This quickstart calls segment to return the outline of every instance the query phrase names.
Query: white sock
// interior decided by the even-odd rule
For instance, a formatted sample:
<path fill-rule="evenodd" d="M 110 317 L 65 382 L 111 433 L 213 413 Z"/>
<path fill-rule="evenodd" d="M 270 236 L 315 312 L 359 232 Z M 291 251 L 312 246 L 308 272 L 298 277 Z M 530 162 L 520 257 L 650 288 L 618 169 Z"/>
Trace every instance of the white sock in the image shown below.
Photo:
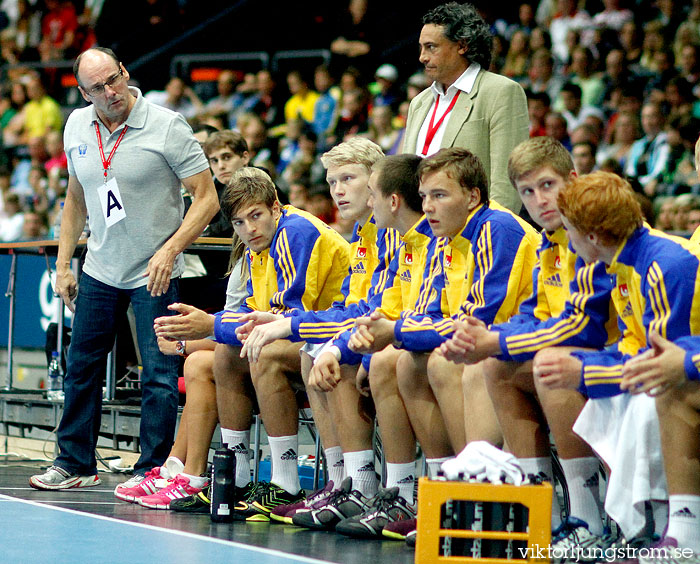
<path fill-rule="evenodd" d="M 603 524 L 601 518 L 601 502 L 599 492 L 599 469 L 600 463 L 596 457 L 584 457 L 572 459 L 560 459 L 567 483 L 570 503 L 570 515 L 584 521 L 588 524 L 590 532 L 596 535 L 603 535 Z"/>
<path fill-rule="evenodd" d="M 236 461 L 235 470 L 236 474 L 235 481 L 235 486 L 241 488 L 249 484 L 251 480 L 250 459 L 249 449 L 250 439 L 250 430 L 241 431 L 221 428 L 222 441 L 228 449 L 234 452 Z"/>
<path fill-rule="evenodd" d="M 268 436 L 268 441 L 271 449 L 272 471 L 271 482 L 281 487 L 289 493 L 293 495 L 298 493 L 301 488 L 299 480 L 298 469 L 298 434 L 289 436 L 275 437 Z"/>
<path fill-rule="evenodd" d="M 437 477 L 443 463 L 454 457 L 442 457 L 440 458 L 426 458 L 426 462 L 428 474 L 428 478 L 433 479 Z"/>
<path fill-rule="evenodd" d="M 410 504 L 414 504 L 414 490 L 416 482 L 416 467 L 415 462 L 407 463 L 386 463 L 387 474 L 386 475 L 386 488 L 399 487 L 399 495 L 405 499 Z"/>
<path fill-rule="evenodd" d="M 184 469 L 184 465 L 182 461 L 176 457 L 172 456 L 169 456 L 161 467 L 160 476 L 166 479 L 174 478 L 178 474 L 182 473 Z"/>
<path fill-rule="evenodd" d="M 545 480 L 549 481 L 553 487 L 551 525 L 552 529 L 556 529 L 561 523 L 561 509 L 554 485 L 552 462 L 551 457 L 537 457 L 533 458 L 519 458 L 518 460 L 526 476 L 529 474 L 538 475 L 543 475 Z"/>
<path fill-rule="evenodd" d="M 373 450 L 363 450 L 365 451 L 345 452 L 344 456 L 346 475 L 352 478 L 352 486 L 364 496 L 370 498 L 377 494 L 378 486 L 378 479 L 375 470 Z"/>
<path fill-rule="evenodd" d="M 661 538 L 668 525 L 669 517 L 669 505 L 668 501 L 655 500 L 651 500 L 651 505 L 654 522 L 653 524 L 654 528 L 652 532 L 660 536 Z"/>
<path fill-rule="evenodd" d="M 692 549 L 696 554 L 700 554 L 700 496 L 696 495 L 685 494 L 683 495 L 669 495 L 669 521 L 666 536 L 676 539 L 679 547 Z"/>
<path fill-rule="evenodd" d="M 344 458 L 341 446 L 336 446 L 325 449 L 324 452 L 326 459 L 328 476 L 328 480 L 333 481 L 333 489 L 338 490 L 345 476 Z"/>
<path fill-rule="evenodd" d="M 189 485 L 195 488 L 202 489 L 206 486 L 209 481 L 209 477 L 200 476 L 196 476 L 188 474 L 182 472 L 179 474 L 189 479 Z"/>

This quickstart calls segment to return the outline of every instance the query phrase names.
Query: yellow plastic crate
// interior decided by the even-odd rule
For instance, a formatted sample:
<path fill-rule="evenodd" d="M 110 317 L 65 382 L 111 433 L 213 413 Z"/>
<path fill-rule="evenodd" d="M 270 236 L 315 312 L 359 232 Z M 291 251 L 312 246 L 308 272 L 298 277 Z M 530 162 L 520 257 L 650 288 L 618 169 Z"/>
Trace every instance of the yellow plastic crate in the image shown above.
<path fill-rule="evenodd" d="M 546 553 L 551 540 L 551 505 L 553 492 L 551 484 L 517 486 L 432 480 L 423 477 L 419 479 L 418 500 L 418 516 L 415 563 L 420 564 L 445 563 L 467 563 L 480 562 L 496 564 L 507 564 L 531 562 L 547 562 L 546 558 L 537 557 Z M 463 500 L 479 502 L 519 503 L 528 508 L 528 521 L 527 532 L 489 531 L 479 531 L 441 528 L 441 507 L 449 500 Z M 527 541 L 527 558 L 523 558 L 516 553 L 512 559 L 500 558 L 476 558 L 464 556 L 440 556 L 440 544 L 445 537 L 460 539 L 469 539 Z"/>

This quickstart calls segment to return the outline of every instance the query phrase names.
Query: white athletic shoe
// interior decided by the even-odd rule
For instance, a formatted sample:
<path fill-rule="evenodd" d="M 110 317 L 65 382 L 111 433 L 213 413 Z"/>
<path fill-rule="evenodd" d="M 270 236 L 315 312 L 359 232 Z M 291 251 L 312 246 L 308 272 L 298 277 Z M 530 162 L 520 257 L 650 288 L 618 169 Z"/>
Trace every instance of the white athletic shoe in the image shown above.
<path fill-rule="evenodd" d="M 590 532 L 588 525 L 585 521 L 569 516 L 553 534 L 553 539 L 551 549 L 553 564 L 560 564 L 566 562 L 594 562 L 600 559 L 602 552 L 612 544 L 613 540 L 609 535 L 598 536 Z"/>
<path fill-rule="evenodd" d="M 52 466 L 43 474 L 35 475 L 30 478 L 29 483 L 31 487 L 42 490 L 57 490 L 83 488 L 99 485 L 101 481 L 98 475 L 86 476 L 75 475 L 60 467 L 56 466 Z"/>

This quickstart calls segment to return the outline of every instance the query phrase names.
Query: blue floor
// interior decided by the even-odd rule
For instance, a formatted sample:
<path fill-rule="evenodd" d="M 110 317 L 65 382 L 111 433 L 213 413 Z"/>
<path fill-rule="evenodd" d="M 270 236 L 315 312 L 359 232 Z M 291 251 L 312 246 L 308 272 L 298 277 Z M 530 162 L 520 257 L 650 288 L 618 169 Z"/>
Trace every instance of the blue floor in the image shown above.
<path fill-rule="evenodd" d="M 267 564 L 292 562 L 309 563 L 322 562 L 311 558 L 287 554 L 273 550 L 177 531 L 90 514 L 10 497 L 0 494 L 0 561 L 4 564 L 45 564 L 52 563 L 87 564 L 160 564 L 202 564 L 250 562 L 257 564 Z"/>
<path fill-rule="evenodd" d="M 4 460 L 0 453 L 0 564 L 254 564 L 304 562 L 317 562 L 347 564 L 414 564 L 414 552 L 402 542 L 390 540 L 362 540 L 344 536 L 330 531 L 313 531 L 289 525 L 236 521 L 232 523 L 213 523 L 208 516 L 152 510 L 116 499 L 113 493 L 115 487 L 128 477 L 122 474 L 100 473 L 102 484 L 90 488 L 60 491 L 39 491 L 29 487 L 28 481 L 31 475 L 43 472 L 48 463 L 41 461 Z"/>

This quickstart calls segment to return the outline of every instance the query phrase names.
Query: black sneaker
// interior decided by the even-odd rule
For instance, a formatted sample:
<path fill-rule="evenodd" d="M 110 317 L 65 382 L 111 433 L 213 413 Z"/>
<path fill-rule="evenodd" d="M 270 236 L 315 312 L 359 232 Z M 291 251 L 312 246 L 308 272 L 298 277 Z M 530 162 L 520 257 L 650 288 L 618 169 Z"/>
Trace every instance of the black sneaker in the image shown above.
<path fill-rule="evenodd" d="M 382 538 L 382 531 L 387 524 L 399 521 L 407 521 L 416 517 L 416 510 L 405 499 L 398 495 L 399 487 L 394 487 L 386 489 L 382 489 L 370 500 L 368 509 L 361 514 L 346 519 L 337 524 L 336 531 L 347 536 L 363 538 Z"/>
<path fill-rule="evenodd" d="M 344 519 L 358 515 L 367 509 L 367 500 L 358 490 L 352 490 L 352 478 L 347 476 L 341 484 L 340 488 L 331 493 L 323 506 L 308 511 L 296 513 L 292 518 L 292 524 L 316 530 L 334 530 L 337 524 Z"/>
<path fill-rule="evenodd" d="M 313 492 L 305 499 L 296 503 L 277 507 L 272 510 L 270 514 L 271 520 L 282 523 L 292 524 L 292 518 L 295 513 L 299 511 L 307 511 L 318 507 L 322 505 L 332 493 L 334 486 L 333 480 L 329 480 L 325 486 Z"/>
<path fill-rule="evenodd" d="M 170 505 L 170 509 L 179 512 L 194 514 L 210 514 L 211 510 L 211 484 L 200 492 L 192 496 L 171 501 Z M 235 501 L 246 500 L 250 494 L 254 489 L 254 485 L 252 482 L 242 488 L 235 487 Z"/>
<path fill-rule="evenodd" d="M 283 505 L 292 504 L 305 499 L 305 494 L 303 488 L 296 494 L 291 494 L 275 484 L 261 481 L 254 488 L 248 497 L 244 500 L 236 504 L 234 511 L 234 519 L 239 520 L 244 520 L 250 522 L 269 522 L 271 509 Z"/>
<path fill-rule="evenodd" d="M 170 503 L 170 509 L 179 512 L 194 514 L 209 514 L 211 506 L 211 484 L 198 493 L 184 498 L 172 500 Z"/>

